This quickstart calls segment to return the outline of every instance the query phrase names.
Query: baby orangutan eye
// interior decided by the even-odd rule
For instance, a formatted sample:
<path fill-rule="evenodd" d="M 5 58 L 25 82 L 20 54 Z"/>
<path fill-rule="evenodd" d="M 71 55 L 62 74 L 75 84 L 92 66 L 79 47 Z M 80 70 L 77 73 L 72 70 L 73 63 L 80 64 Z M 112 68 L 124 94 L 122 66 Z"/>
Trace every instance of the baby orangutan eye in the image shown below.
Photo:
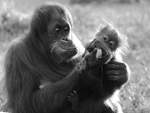
<path fill-rule="evenodd" d="M 113 49 L 115 46 L 115 42 L 113 41 L 109 41 L 109 43 L 108 43 L 110 48 Z"/>
<path fill-rule="evenodd" d="M 106 43 L 109 39 L 109 37 L 105 35 L 104 37 L 103 35 L 103 39 Z"/>

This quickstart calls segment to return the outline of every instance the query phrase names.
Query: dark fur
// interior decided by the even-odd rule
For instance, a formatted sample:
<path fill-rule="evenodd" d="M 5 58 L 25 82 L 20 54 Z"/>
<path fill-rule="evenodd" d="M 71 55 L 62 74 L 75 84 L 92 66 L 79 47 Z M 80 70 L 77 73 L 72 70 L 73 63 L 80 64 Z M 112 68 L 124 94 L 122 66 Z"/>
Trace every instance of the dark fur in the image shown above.
<path fill-rule="evenodd" d="M 80 79 L 78 86 L 79 102 L 81 102 L 86 100 L 89 98 L 91 98 L 97 100 L 101 100 L 102 103 L 100 107 L 105 109 L 108 107 L 104 105 L 105 101 L 111 97 L 116 90 L 117 92 L 119 88 L 126 82 L 126 79 L 122 80 L 124 81 L 118 81 L 122 83 L 120 85 L 118 84 L 119 87 L 117 87 L 112 90 L 112 86 L 110 89 L 110 85 L 108 88 L 107 83 L 109 83 L 104 80 L 109 80 L 104 77 L 106 77 L 104 72 L 105 68 L 105 65 L 110 62 L 115 60 L 116 61 L 122 61 L 122 55 L 122 54 L 117 52 L 117 51 L 124 52 L 126 48 L 127 44 L 126 37 L 122 37 L 122 36 L 116 29 L 109 25 L 107 25 L 100 29 L 96 34 L 94 40 L 87 45 L 86 50 L 86 51 L 83 56 L 83 60 L 85 60 L 86 64 L 86 69 L 85 69 L 82 71 L 82 75 L 83 79 Z M 101 54 L 98 58 L 98 50 L 101 50 Z M 118 60 L 118 53 L 121 58 L 121 59 L 119 58 Z M 111 83 L 111 85 L 116 84 L 117 84 L 117 82 L 115 83 Z M 109 91 L 108 93 L 104 91 Z M 110 79 L 113 79 L 113 75 L 112 78 Z M 117 107 L 118 105 L 114 106 Z M 91 55 L 94 54 L 96 55 Z"/>
<path fill-rule="evenodd" d="M 87 81 L 96 83 L 97 84 L 92 86 L 97 90 L 100 90 L 97 88 L 98 80 L 96 79 L 91 79 L 90 76 L 85 79 L 86 75 L 82 75 L 79 63 L 75 65 L 70 61 L 74 55 L 78 54 L 78 48 L 75 49 L 75 45 L 70 42 L 69 36 L 70 30 L 66 30 L 66 26 L 70 25 L 69 26 L 71 30 L 72 22 L 69 14 L 65 8 L 59 5 L 50 5 L 46 4 L 37 9 L 34 14 L 32 19 L 29 33 L 24 37 L 20 38 L 13 42 L 8 51 L 6 57 L 5 66 L 6 82 L 6 86 L 8 94 L 8 102 L 11 113 L 71 113 L 76 110 L 81 113 L 90 113 L 105 112 L 110 113 L 113 111 L 109 109 L 111 108 L 103 107 L 101 100 L 95 100 L 91 98 L 86 99 L 80 103 L 76 104 L 80 107 L 74 110 L 73 107 L 74 101 L 72 104 L 68 99 L 68 97 L 80 80 L 87 79 Z M 106 96 L 112 93 L 116 87 L 120 87 L 126 80 L 127 76 L 126 72 L 126 68 L 124 64 L 116 62 L 111 62 L 110 64 L 105 66 L 105 70 L 104 74 L 106 75 L 104 86 L 105 88 L 104 93 L 105 91 Z M 121 72 L 120 78 L 116 80 L 110 80 L 109 75 L 114 73 L 107 74 L 106 72 L 112 72 L 112 70 L 117 70 L 115 71 Z M 55 23 L 59 23 L 63 31 L 55 33 L 58 29 L 55 29 Z M 67 40 L 66 44 L 64 44 L 64 40 Z M 68 51 L 68 47 L 70 48 Z"/>

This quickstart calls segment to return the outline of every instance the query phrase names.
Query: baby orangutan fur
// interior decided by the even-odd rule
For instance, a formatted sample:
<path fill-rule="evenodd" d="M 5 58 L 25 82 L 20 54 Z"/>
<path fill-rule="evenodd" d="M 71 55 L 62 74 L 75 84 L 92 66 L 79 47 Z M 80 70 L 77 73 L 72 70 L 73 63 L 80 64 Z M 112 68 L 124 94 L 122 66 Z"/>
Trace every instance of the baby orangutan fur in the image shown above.
<path fill-rule="evenodd" d="M 80 63 L 82 64 L 80 65 L 86 68 L 82 71 L 83 76 L 84 75 L 83 80 L 81 80 L 77 91 L 79 98 L 79 102 L 85 100 L 91 96 L 93 96 L 93 99 L 101 98 L 103 103 L 104 108 L 105 107 L 108 105 L 114 111 L 120 113 L 122 113 L 122 110 L 120 105 L 118 101 L 119 101 L 119 92 L 120 88 L 125 84 L 123 84 L 119 87 L 117 87 L 110 93 L 109 94 L 105 93 L 105 89 L 107 89 L 102 85 L 104 84 L 108 84 L 103 80 L 105 80 L 105 76 L 103 71 L 105 67 L 105 64 L 112 62 L 110 61 L 115 61 L 122 62 L 124 63 L 122 59 L 123 54 L 125 53 L 128 45 L 127 41 L 127 37 L 123 36 L 125 35 L 120 34 L 118 30 L 114 28 L 110 25 L 105 25 L 107 26 L 102 27 L 96 34 L 94 39 L 87 45 L 85 52 Z M 86 79 L 85 81 L 84 77 L 88 77 L 86 76 L 96 76 L 97 79 L 99 79 L 99 85 L 102 90 L 94 92 L 96 89 L 92 87 L 90 89 L 90 84 Z M 111 76 L 110 79 L 117 79 L 117 76 Z M 95 54 L 95 59 L 92 55 L 91 57 L 89 56 L 92 51 L 93 53 L 91 54 Z M 126 65 L 128 69 L 128 75 L 129 73 L 129 69 L 127 63 Z M 91 93 L 91 95 L 88 94 Z"/>

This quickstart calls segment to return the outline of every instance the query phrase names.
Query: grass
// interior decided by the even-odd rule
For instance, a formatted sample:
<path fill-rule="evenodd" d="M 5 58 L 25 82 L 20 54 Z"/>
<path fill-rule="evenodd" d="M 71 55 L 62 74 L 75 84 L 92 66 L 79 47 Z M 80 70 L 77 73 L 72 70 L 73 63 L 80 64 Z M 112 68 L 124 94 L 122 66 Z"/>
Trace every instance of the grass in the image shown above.
<path fill-rule="evenodd" d="M 67 6 L 70 10 L 73 16 L 74 22 L 74 27 L 73 29 L 79 37 L 80 39 L 84 44 L 90 40 L 99 25 L 105 23 L 105 21 L 111 22 L 114 26 L 118 28 L 121 32 L 128 36 L 128 41 L 130 46 L 129 53 L 128 55 L 124 57 L 125 60 L 129 65 L 131 69 L 131 74 L 130 79 L 128 83 L 121 92 L 121 102 L 123 109 L 125 113 L 149 113 L 150 109 L 150 48 L 150 21 L 149 23 L 150 17 L 150 9 L 149 4 L 105 4 L 101 5 L 95 4 L 89 4 L 91 5 L 86 5 L 82 6 L 78 5 L 67 5 Z M 27 27 L 21 29 L 21 31 L 17 31 L 21 28 L 17 25 L 16 30 L 12 31 L 12 34 L 5 29 L 1 29 L 4 27 L 0 27 L 0 63 L 2 64 L 3 60 L 2 57 L 10 41 L 21 34 L 25 31 Z M 4 102 L 5 98 L 4 97 L 3 91 L 2 90 L 0 94 L 2 99 L 2 101 L 0 98 L 0 105 Z M 1 78 L 3 75 L 2 70 L 1 72 L 0 70 Z M 10 31 L 12 30 L 10 25 Z M 19 25 L 22 24 L 23 23 L 19 23 Z"/>

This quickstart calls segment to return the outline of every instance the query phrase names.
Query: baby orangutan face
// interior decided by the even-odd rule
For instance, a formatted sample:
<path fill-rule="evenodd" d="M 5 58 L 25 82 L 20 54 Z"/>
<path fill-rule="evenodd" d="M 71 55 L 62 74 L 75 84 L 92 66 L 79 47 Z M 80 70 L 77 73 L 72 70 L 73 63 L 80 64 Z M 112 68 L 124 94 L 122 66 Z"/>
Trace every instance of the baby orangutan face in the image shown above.
<path fill-rule="evenodd" d="M 87 49 L 89 52 L 93 51 L 94 48 L 98 48 L 97 55 L 96 55 L 97 57 L 102 59 L 105 62 L 103 63 L 108 63 L 114 56 L 117 49 L 118 49 L 121 42 L 120 40 L 121 40 L 119 36 L 118 35 L 117 31 L 109 26 L 107 26 L 103 27 L 100 31 L 97 32 L 94 40 L 88 45 Z"/>

